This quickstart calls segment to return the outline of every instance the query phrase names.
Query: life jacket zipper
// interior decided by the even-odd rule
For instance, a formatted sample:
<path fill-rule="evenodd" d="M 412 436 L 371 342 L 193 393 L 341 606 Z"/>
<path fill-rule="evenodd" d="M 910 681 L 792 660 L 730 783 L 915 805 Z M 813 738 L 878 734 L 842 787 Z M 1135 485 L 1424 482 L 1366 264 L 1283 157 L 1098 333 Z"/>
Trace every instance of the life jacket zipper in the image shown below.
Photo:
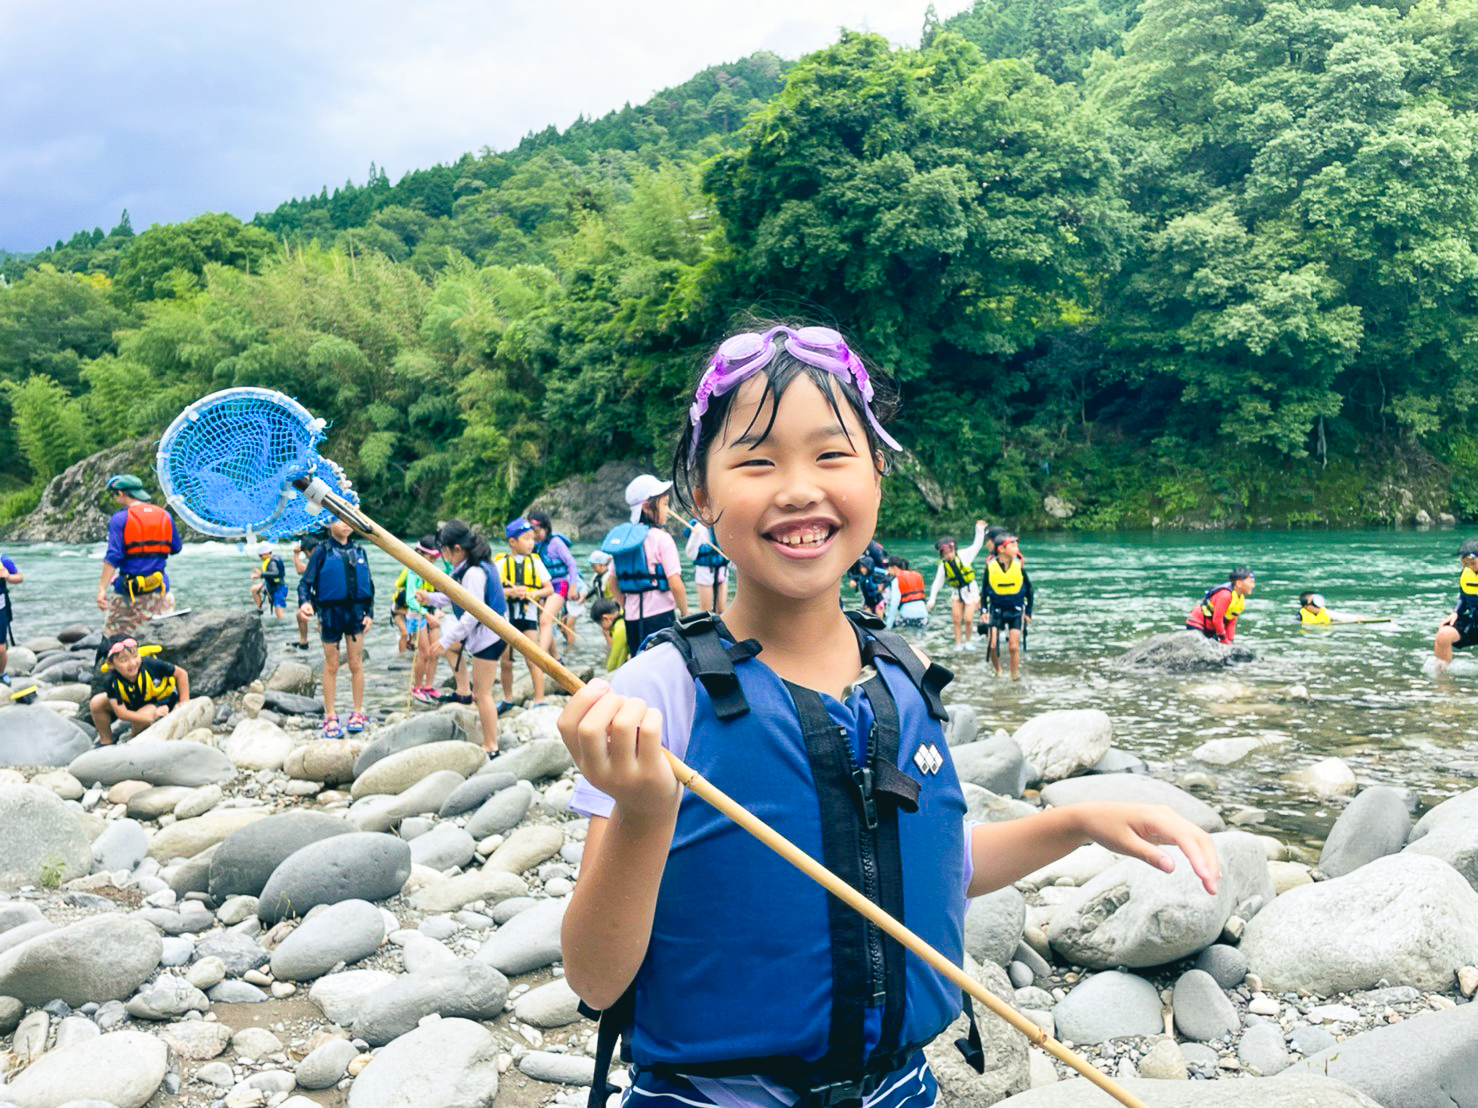
<path fill-rule="evenodd" d="M 853 778 L 863 817 L 859 839 L 859 852 L 862 864 L 863 894 L 870 902 L 879 903 L 878 872 L 876 853 L 876 834 L 878 819 L 872 766 L 875 756 L 875 726 L 869 729 L 866 752 L 866 765 L 854 767 Z M 879 1007 L 886 1003 L 886 982 L 884 958 L 880 932 L 869 920 L 865 925 L 868 953 L 871 992 L 870 1007 Z M 839 735 L 851 751 L 851 739 L 846 728 L 838 726 Z"/>

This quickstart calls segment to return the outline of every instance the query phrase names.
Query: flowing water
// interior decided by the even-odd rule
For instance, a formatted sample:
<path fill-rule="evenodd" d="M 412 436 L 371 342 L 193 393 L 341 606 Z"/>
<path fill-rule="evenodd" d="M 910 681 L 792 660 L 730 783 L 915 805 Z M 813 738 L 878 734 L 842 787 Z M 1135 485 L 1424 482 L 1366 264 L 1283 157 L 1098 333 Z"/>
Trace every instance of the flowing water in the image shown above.
<path fill-rule="evenodd" d="M 1289 787 L 1282 776 L 1328 756 L 1344 758 L 1363 782 L 1405 786 L 1426 806 L 1478 785 L 1478 660 L 1459 659 L 1448 676 L 1434 677 L 1430 663 L 1434 626 L 1455 606 L 1459 535 L 1451 531 L 1026 536 L 1022 542 L 1037 600 L 1021 682 L 995 679 L 983 653 L 954 653 L 947 602 L 942 597 L 921 645 L 958 674 L 946 698 L 975 705 L 986 733 L 999 726 L 1011 731 L 1033 715 L 1054 708 L 1102 708 L 1113 720 L 1115 745 L 1148 761 L 1156 775 L 1171 780 L 1191 770 L 1210 773 L 1219 785 L 1212 799 L 1227 815 L 1252 807 L 1267 814 L 1249 828 L 1317 847 L 1339 809 Z M 1201 595 L 1237 563 L 1249 563 L 1259 575 L 1237 637 L 1258 655 L 1252 663 L 1220 673 L 1186 677 L 1116 671 L 1109 663 L 1135 641 L 1180 626 Z M 52 633 L 69 622 L 101 623 L 94 603 L 103 547 L 30 544 L 6 548 L 28 578 L 14 592 L 18 640 Z M 170 573 L 181 605 L 202 608 L 244 605 L 253 559 L 229 544 L 203 542 L 171 560 Z M 1297 594 L 1305 589 L 1322 590 L 1335 613 L 1392 621 L 1307 632 L 1297 624 Z M 1202 766 L 1191 754 L 1207 738 L 1258 738 L 1265 745 L 1232 767 Z M 928 542 L 888 541 L 931 579 L 936 559 Z M 369 550 L 383 610 L 399 567 L 374 548 Z M 587 664 L 598 655 L 596 628 L 583 620 L 573 664 Z M 393 634 L 383 619 L 370 638 L 370 650 L 393 655 Z M 288 625 L 268 629 L 274 652 L 296 633 Z M 1290 699 L 1293 685 L 1306 686 L 1310 700 Z M 590 545 L 576 544 L 582 563 Z"/>

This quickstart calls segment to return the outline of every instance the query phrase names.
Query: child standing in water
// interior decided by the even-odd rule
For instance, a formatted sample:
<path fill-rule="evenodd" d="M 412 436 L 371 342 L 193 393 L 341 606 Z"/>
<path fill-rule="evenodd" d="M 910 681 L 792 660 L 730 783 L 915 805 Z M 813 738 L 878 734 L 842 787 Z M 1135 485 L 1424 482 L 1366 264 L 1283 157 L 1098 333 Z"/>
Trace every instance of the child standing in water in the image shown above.
<path fill-rule="evenodd" d="M 8 686 L 12 683 L 7 671 L 9 646 L 15 643 L 12 625 L 12 610 L 9 595 L 9 586 L 21 584 L 25 578 L 16 565 L 8 556 L 0 555 L 0 682 Z"/>
<path fill-rule="evenodd" d="M 973 565 L 985 542 L 987 523 L 983 520 L 976 520 L 973 542 L 964 552 L 959 551 L 957 541 L 951 535 L 941 539 L 935 544 L 941 560 L 929 592 L 928 607 L 932 612 L 940 588 L 947 583 L 952 591 L 952 622 L 956 649 L 975 650 L 971 636 L 975 627 L 975 617 L 980 608 L 981 596 Z"/>
<path fill-rule="evenodd" d="M 874 621 L 850 618 L 837 604 L 838 585 L 874 534 L 888 448 L 899 449 L 880 424 L 890 405 L 838 333 L 825 328 L 777 328 L 727 339 L 704 373 L 673 461 L 680 494 L 711 527 L 738 570 L 738 593 L 721 619 L 706 614 L 666 632 L 607 681 L 595 680 L 569 700 L 559 728 L 581 772 L 573 807 L 591 817 L 581 874 L 562 927 L 568 982 L 591 1006 L 609 1008 L 634 987 L 634 1005 L 622 1023 L 635 1062 L 632 1097 L 645 1108 L 715 1105 L 767 1108 L 852 1101 L 873 1108 L 928 1108 L 938 1091 L 920 1048 L 960 1014 L 961 991 L 678 785 L 661 749 L 667 746 L 720 788 L 886 907 L 954 961 L 962 959 L 965 899 L 999 888 L 1091 840 L 1169 871 L 1175 863 L 1157 844 L 1179 845 L 1209 892 L 1217 887 L 1218 863 L 1210 837 L 1166 807 L 1122 804 L 1069 805 L 1008 823 L 966 825 L 964 799 L 941 728 L 940 688 L 950 677 Z"/>

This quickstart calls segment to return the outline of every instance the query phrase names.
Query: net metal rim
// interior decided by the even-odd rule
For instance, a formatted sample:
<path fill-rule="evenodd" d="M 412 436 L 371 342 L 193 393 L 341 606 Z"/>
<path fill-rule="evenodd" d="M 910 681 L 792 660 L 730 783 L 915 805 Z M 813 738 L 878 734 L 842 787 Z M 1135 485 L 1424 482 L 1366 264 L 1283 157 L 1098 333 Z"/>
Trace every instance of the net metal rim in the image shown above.
<path fill-rule="evenodd" d="M 323 438 L 322 423 L 298 401 L 276 390 L 255 386 L 241 386 L 212 393 L 191 403 L 174 419 L 161 438 L 155 460 L 156 475 L 165 498 L 187 523 L 199 532 L 220 537 L 233 538 L 253 535 L 268 527 L 282 515 L 295 491 L 288 484 L 284 485 L 275 510 L 265 518 L 247 523 L 225 522 L 203 517 L 190 506 L 188 498 L 175 484 L 171 467 L 174 445 L 190 426 L 198 422 L 204 413 L 223 403 L 248 400 L 283 411 L 300 423 L 304 430 L 306 471 L 311 472 L 318 459 L 315 446 Z"/>

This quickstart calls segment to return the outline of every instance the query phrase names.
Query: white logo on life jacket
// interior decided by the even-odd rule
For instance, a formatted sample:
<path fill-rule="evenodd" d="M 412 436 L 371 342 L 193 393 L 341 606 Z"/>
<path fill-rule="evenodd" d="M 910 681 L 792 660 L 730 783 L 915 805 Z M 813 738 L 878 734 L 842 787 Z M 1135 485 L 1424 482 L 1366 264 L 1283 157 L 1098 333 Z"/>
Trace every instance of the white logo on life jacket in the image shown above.
<path fill-rule="evenodd" d="M 942 767 L 945 761 L 934 743 L 929 743 L 919 747 L 913 759 L 915 764 L 921 772 L 927 775 L 935 775 Z"/>

